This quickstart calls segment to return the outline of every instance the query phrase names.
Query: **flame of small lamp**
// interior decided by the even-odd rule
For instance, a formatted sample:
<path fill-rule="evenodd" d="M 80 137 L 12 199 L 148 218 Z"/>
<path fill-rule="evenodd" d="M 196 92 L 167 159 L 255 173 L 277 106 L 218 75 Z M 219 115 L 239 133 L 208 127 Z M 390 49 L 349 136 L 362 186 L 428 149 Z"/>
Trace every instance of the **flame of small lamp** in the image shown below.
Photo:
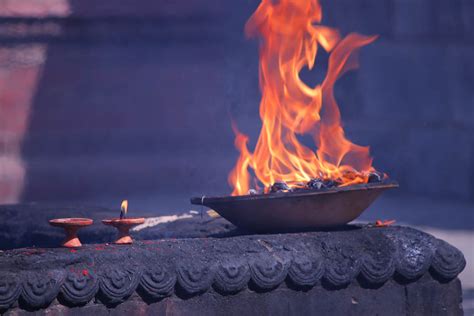
<path fill-rule="evenodd" d="M 123 200 L 121 204 L 120 220 L 121 219 L 122 219 L 126 217 L 128 209 L 128 200 Z"/>

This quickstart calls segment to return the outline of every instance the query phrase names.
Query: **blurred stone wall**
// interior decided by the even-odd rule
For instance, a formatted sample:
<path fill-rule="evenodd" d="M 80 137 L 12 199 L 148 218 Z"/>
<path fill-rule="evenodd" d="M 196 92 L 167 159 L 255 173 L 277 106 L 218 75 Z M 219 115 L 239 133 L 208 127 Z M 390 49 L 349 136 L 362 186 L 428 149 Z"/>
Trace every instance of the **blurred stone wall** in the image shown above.
<path fill-rule="evenodd" d="M 240 128 L 255 140 L 259 126 L 258 110 L 259 96 L 257 71 L 258 61 L 256 42 L 244 39 L 243 25 L 259 1 L 190 0 L 183 2 L 159 0 L 137 2 L 133 1 L 51 0 L 0 0 L 0 51 L 20 51 L 18 59 L 34 59 L 28 70 L 35 74 L 16 82 L 4 75 L 0 79 L 0 121 L 1 157 L 15 157 L 19 170 L 2 163 L 0 183 L 17 172 L 27 177 L 16 176 L 16 191 L 1 201 L 24 200 L 65 200 L 138 194 L 161 195 L 228 194 L 227 175 L 236 160 L 230 116 L 236 120 Z M 470 200 L 474 194 L 474 1 L 465 0 L 323 0 L 324 23 L 339 27 L 344 34 L 351 31 L 380 35 L 379 41 L 361 50 L 361 69 L 341 79 L 336 91 L 348 137 L 356 143 L 371 146 L 375 166 L 401 182 L 402 193 L 449 197 Z M 320 70 L 303 75 L 308 82 L 316 82 L 324 71 L 325 62 L 323 57 Z M 3 97 L 8 84 L 22 96 L 23 100 Z M 26 121 L 24 131 L 7 129 L 6 125 Z M 0 75 L 7 73 L 12 66 L 0 62 Z M 19 71 L 25 67 L 20 61 L 13 68 Z"/>
<path fill-rule="evenodd" d="M 371 145 L 376 164 L 399 180 L 405 192 L 435 196 L 446 196 L 474 200 L 474 5 L 472 0 L 371 0 L 345 1 L 327 1 L 329 19 L 338 23 L 342 21 L 344 30 L 351 29 L 371 34 L 380 34 L 380 39 L 362 53 L 361 69 L 355 76 L 354 93 L 355 103 L 362 113 L 347 111 L 350 116 L 347 122 L 349 133 Z M 348 107 L 350 101 L 344 100 Z"/>

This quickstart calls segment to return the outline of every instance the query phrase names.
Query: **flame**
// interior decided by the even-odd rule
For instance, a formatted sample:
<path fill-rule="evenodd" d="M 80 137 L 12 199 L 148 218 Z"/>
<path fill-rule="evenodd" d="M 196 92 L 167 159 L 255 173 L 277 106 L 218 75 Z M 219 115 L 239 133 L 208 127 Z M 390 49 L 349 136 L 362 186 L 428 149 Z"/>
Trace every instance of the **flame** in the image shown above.
<path fill-rule="evenodd" d="M 128 211 L 128 200 L 123 200 L 121 204 L 121 211 L 124 212 L 122 213 L 126 215 Z"/>
<path fill-rule="evenodd" d="M 260 105 L 261 131 L 253 153 L 247 149 L 248 137 L 240 132 L 234 122 L 235 145 L 241 154 L 234 168 L 229 175 L 229 182 L 233 188 L 232 195 L 247 194 L 251 184 L 257 180 L 267 188 L 277 181 L 285 181 L 291 186 L 297 186 L 314 178 L 330 179 L 335 180 L 344 185 L 367 182 L 367 173 L 373 170 L 368 148 L 354 144 L 345 138 L 340 112 L 334 96 L 334 84 L 345 72 L 357 68 L 357 52 L 361 47 L 374 41 L 377 36 L 365 36 L 353 33 L 342 38 L 336 29 L 320 25 L 322 18 L 322 11 L 318 0 L 263 0 L 246 25 L 245 30 L 249 37 L 261 37 L 259 55 L 259 78 L 262 97 Z M 312 87 L 304 83 L 299 76 L 302 69 L 306 67 L 311 70 L 315 65 L 317 51 L 321 48 L 330 54 L 326 76 L 322 83 Z M 300 143 L 297 135 L 311 134 L 317 147 L 316 151 Z M 255 177 L 249 173 L 249 167 L 253 172 Z"/>

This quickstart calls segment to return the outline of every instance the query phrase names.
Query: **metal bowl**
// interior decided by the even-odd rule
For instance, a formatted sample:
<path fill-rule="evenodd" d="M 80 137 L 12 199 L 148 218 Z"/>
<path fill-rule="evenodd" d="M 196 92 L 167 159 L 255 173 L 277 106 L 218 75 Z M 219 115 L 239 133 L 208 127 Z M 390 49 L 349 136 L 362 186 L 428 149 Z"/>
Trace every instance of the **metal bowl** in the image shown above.
<path fill-rule="evenodd" d="M 197 197 L 191 198 L 191 203 L 197 205 L 203 205 L 211 208 L 238 227 L 257 232 L 270 232 L 304 230 L 340 226 L 348 223 L 356 218 L 385 190 L 398 187 L 397 183 L 393 181 L 383 181 L 385 182 L 363 184 L 319 190 L 304 190 L 296 192 L 288 192 L 252 195 L 216 197 Z"/>

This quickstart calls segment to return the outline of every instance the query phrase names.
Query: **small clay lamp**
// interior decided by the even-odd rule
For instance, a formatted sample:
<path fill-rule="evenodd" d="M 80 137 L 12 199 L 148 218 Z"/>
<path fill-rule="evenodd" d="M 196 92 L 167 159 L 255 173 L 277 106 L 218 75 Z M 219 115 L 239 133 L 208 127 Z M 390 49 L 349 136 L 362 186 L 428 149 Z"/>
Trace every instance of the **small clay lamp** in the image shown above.
<path fill-rule="evenodd" d="M 49 220 L 49 224 L 56 227 L 60 227 L 64 229 L 66 234 L 66 238 L 61 245 L 64 247 L 74 248 L 77 247 L 81 247 L 82 245 L 77 235 L 77 231 L 81 228 L 91 225 L 94 221 L 92 219 L 84 218 L 61 218 Z"/>
<path fill-rule="evenodd" d="M 128 201 L 124 200 L 121 205 L 121 209 L 120 218 L 108 219 L 102 221 L 103 224 L 113 226 L 118 230 L 118 239 L 113 243 L 118 244 L 132 244 L 133 240 L 130 235 L 129 230 L 134 226 L 144 223 L 145 219 L 143 218 L 126 218 L 128 207 Z"/>

